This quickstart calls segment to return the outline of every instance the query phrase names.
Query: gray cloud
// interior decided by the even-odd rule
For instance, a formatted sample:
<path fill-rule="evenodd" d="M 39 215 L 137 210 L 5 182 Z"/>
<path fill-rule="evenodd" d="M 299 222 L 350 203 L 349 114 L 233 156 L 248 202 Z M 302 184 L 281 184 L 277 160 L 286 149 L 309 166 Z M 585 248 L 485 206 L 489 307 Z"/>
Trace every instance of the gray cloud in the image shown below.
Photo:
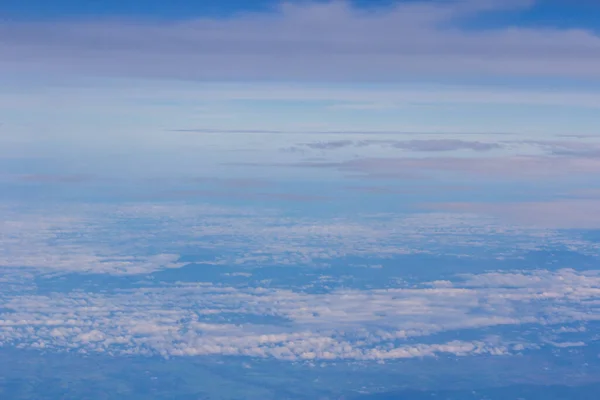
<path fill-rule="evenodd" d="M 364 147 L 376 145 L 386 147 L 391 147 L 399 149 L 420 152 L 438 152 L 462 150 L 485 151 L 502 148 L 502 145 L 498 143 L 491 143 L 476 141 L 468 141 L 457 139 L 435 139 L 419 140 L 418 139 L 405 141 L 391 140 L 363 140 L 359 141 L 345 140 L 324 141 L 301 144 L 300 146 L 312 149 L 321 150 L 332 150 L 350 147 Z M 294 149 L 300 150 L 296 147 Z M 291 149 L 284 149 L 288 151 Z"/>
<path fill-rule="evenodd" d="M 345 2 L 282 4 L 277 12 L 265 14 L 246 14 L 224 19 L 194 19 L 162 22 L 109 20 L 102 21 L 4 22 L 0 27 L 0 58 L 3 68 L 26 68 L 107 74 L 205 79 L 376 79 L 384 80 L 405 77 L 407 73 L 422 76 L 435 74 L 536 75 L 578 77 L 600 77 L 600 38 L 592 32 L 576 29 L 529 28 L 509 27 L 477 31 L 460 29 L 461 22 L 484 12 L 493 12 L 506 8 L 531 6 L 532 1 L 469 0 L 453 2 L 401 3 L 384 11 L 358 11 Z"/>
<path fill-rule="evenodd" d="M 213 128 L 215 129 L 207 128 L 199 128 L 195 129 L 176 129 L 170 130 L 171 132 L 190 133 L 205 133 L 209 134 L 218 133 L 224 133 L 254 134 L 276 134 L 285 133 L 284 131 L 274 130 L 247 129 L 240 129 L 236 130 L 232 129 L 223 129 Z"/>
<path fill-rule="evenodd" d="M 325 150 L 334 149 L 338 149 L 346 147 L 354 146 L 355 142 L 348 140 L 335 140 L 337 141 L 317 142 L 304 144 L 304 146 L 313 149 Z"/>

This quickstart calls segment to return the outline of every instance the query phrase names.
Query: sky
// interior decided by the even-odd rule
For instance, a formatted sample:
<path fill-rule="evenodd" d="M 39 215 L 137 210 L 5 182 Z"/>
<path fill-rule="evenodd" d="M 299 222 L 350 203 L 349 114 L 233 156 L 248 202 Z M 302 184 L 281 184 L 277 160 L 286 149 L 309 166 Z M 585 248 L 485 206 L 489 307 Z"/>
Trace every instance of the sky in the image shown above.
<path fill-rule="evenodd" d="M 80 174 L 114 178 L 211 175 L 206 168 L 231 177 L 258 174 L 303 176 L 305 180 L 335 176 L 333 170 L 382 175 L 408 161 L 396 159 L 398 145 L 411 160 L 423 164 L 473 161 L 473 167 L 454 165 L 465 177 L 482 172 L 477 163 L 493 169 L 500 156 L 516 160 L 506 167 L 504 179 L 523 180 L 510 168 L 522 165 L 532 177 L 575 172 L 583 178 L 595 171 L 595 159 L 575 157 L 575 153 L 595 152 L 600 101 L 598 66 L 600 49 L 595 18 L 596 2 L 536 1 L 299 1 L 205 2 L 60 1 L 51 3 L 11 1 L 0 4 L 0 66 L 2 85 L 0 96 L 0 154 L 7 175 L 37 174 L 36 165 L 50 173 L 67 174 L 76 169 Z M 321 157 L 340 165 L 323 173 L 316 168 L 246 168 L 238 164 L 306 163 L 306 159 Z M 347 146 L 302 149 L 306 142 L 337 142 L 340 133 L 364 134 L 377 145 Z M 448 152 L 428 151 L 389 142 L 393 140 L 450 140 Z M 487 148 L 460 147 L 454 140 L 491 143 Z M 443 154 L 451 160 L 430 160 Z M 547 158 L 557 151 L 562 157 Z"/>
<path fill-rule="evenodd" d="M 594 11 L 600 6 L 595 2 L 533 1 L 263 1 L 252 2 L 232 1 L 116 2 L 3 2 L 0 6 L 0 77 L 0 164 L 6 181 L 20 185 L 29 176 L 45 176 L 44 181 L 108 182 L 134 180 L 139 183 L 154 179 L 274 179 L 290 188 L 326 184 L 353 186 L 392 180 L 395 184 L 462 185 L 468 183 L 497 188 L 495 196 L 502 199 L 508 187 L 517 194 L 524 186 L 539 187 L 535 201 L 552 201 L 551 207 L 594 208 L 589 199 L 571 198 L 569 193 L 594 189 L 599 149 L 600 48 Z M 499 208 L 470 204 L 475 209 L 496 214 L 529 206 L 510 203 Z M 462 201 L 439 207 L 466 207 Z"/>
<path fill-rule="evenodd" d="M 198 382 L 223 382 L 205 398 L 234 399 L 247 392 L 257 399 L 330 399 L 410 388 L 431 391 L 507 386 L 527 382 L 575 386 L 599 382 L 600 96 L 600 1 L 470 0 L 135 1 L 5 0 L 0 2 L 0 355 L 18 353 L 25 374 L 52 374 L 51 362 L 89 364 L 93 354 L 132 374 L 137 360 L 144 360 L 143 385 L 114 382 L 122 372 L 98 373 L 112 392 L 115 398 L 147 398 L 139 390 L 185 374 L 166 367 L 200 359 L 187 369 L 202 377 Z M 0 382 L 0 396 L 16 396 L 23 382 L 18 375 L 9 386 Z M 183 377 L 176 386 L 199 398 L 197 380 Z M 89 368 L 74 368 L 73 379 L 87 382 Z M 14 373 L 0 361 L 0 375 Z M 354 383 L 339 380 L 354 373 Z"/>

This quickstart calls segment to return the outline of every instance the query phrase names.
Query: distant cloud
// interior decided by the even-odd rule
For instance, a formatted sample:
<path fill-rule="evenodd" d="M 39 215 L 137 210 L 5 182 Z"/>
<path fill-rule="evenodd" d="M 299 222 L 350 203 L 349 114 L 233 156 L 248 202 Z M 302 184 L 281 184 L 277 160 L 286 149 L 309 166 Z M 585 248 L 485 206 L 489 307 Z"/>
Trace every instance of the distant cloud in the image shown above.
<path fill-rule="evenodd" d="M 475 246 L 486 249 L 487 254 L 508 255 L 500 239 L 512 241 L 511 254 L 521 254 L 550 245 L 569 245 L 574 251 L 598 252 L 594 243 L 585 241 L 574 243 L 569 236 L 545 227 L 560 218 L 568 222 L 568 217 L 551 217 L 543 227 L 529 226 L 532 219 L 546 212 L 556 212 L 557 208 L 518 211 L 527 214 L 516 224 L 505 218 L 510 212 L 501 208 L 489 210 L 475 204 L 426 204 L 422 213 L 402 214 L 364 214 L 333 218 L 292 217 L 274 209 L 245 207 L 224 207 L 178 202 L 152 204 L 148 202 L 140 204 L 112 205 L 91 205 L 73 204 L 60 208 L 47 205 L 41 209 L 19 210 L 18 206 L 0 208 L 0 266 L 13 270 L 31 269 L 51 273 L 81 273 L 119 275 L 142 275 L 165 269 L 182 267 L 186 264 L 178 257 L 195 245 L 216 255 L 200 262 L 213 265 L 262 266 L 286 266 L 290 265 L 325 266 L 340 256 L 386 259 L 407 254 L 428 254 L 447 250 L 449 245 L 458 253 L 467 252 Z M 588 224 L 596 223 L 594 203 L 590 203 L 572 220 L 578 223 L 585 221 L 584 212 L 591 213 Z M 306 198 L 292 194 L 281 194 L 276 200 L 307 201 L 327 201 L 321 198 Z M 135 228 L 140 225 L 157 227 L 151 230 Z M 264 202 L 266 195 L 256 197 L 258 203 Z M 129 229 L 122 225 L 132 224 Z"/>
<path fill-rule="evenodd" d="M 502 146 L 497 143 L 488 143 L 476 141 L 467 141 L 455 139 L 438 139 L 436 140 L 413 140 L 405 142 L 396 142 L 391 145 L 394 147 L 414 151 L 432 152 L 443 151 L 466 150 L 481 151 L 485 151 L 502 148 Z"/>
<path fill-rule="evenodd" d="M 304 144 L 304 146 L 313 149 L 326 150 L 333 149 L 337 149 L 351 146 L 355 145 L 355 142 L 348 140 L 337 140 L 335 141 L 321 142 L 317 142 Z"/>
<path fill-rule="evenodd" d="M 600 144 L 597 140 L 597 137 L 573 136 L 568 137 L 579 139 L 581 140 L 574 141 L 575 140 L 568 141 L 548 140 L 544 141 L 540 140 L 526 140 L 518 143 L 538 146 L 546 151 L 550 154 L 560 156 L 584 157 L 591 158 L 600 158 Z M 582 140 L 581 139 L 596 139 L 595 141 Z"/>
<path fill-rule="evenodd" d="M 596 198 L 587 199 L 565 199 L 549 201 L 516 202 L 496 203 L 445 203 L 429 205 L 430 209 L 460 212 L 478 213 L 496 216 L 515 223 L 532 225 L 545 228 L 564 229 L 600 229 L 600 199 Z"/>
<path fill-rule="evenodd" d="M 304 147 L 316 150 L 333 150 L 348 147 L 359 147 L 376 146 L 389 147 L 418 152 L 438 152 L 462 150 L 487 151 L 502 148 L 502 145 L 498 143 L 491 143 L 476 141 L 468 141 L 457 139 L 415 139 L 406 141 L 392 140 L 362 140 L 358 141 L 346 140 L 341 140 L 314 142 L 297 145 L 299 147 Z"/>
<path fill-rule="evenodd" d="M 196 129 L 175 129 L 171 130 L 172 132 L 187 133 L 209 133 L 207 134 L 216 133 L 229 133 L 252 134 L 273 134 L 284 133 L 284 131 L 275 130 L 247 129 L 221 129 L 213 128 L 215 129 L 207 128 L 198 128 Z"/>
<path fill-rule="evenodd" d="M 532 5 L 532 1 L 469 0 L 453 2 L 403 2 L 383 10 L 367 11 L 356 9 L 344 1 L 284 3 L 273 13 L 240 15 L 225 19 L 202 18 L 174 21 L 134 21 L 108 20 L 15 22 L 5 20 L 0 28 L 0 58 L 3 69 L 57 70 L 98 74 L 223 80 L 228 79 L 334 80 L 369 79 L 389 80 L 407 76 L 458 75 L 500 76 L 517 75 L 597 78 L 600 74 L 600 38 L 594 33 L 579 29 L 500 27 L 483 31 L 461 29 L 462 22 L 486 13 L 511 9 L 524 10 Z"/>
<path fill-rule="evenodd" d="M 287 164 L 281 162 L 280 166 L 307 168 L 331 168 L 350 173 L 362 174 L 368 177 L 425 179 L 433 174 L 465 174 L 473 177 L 512 180 L 551 179 L 571 177 L 575 174 L 581 176 L 600 174 L 600 158 L 574 157 L 564 157 L 540 155 L 514 156 L 502 156 L 470 158 L 450 157 L 437 157 L 419 158 L 415 157 L 381 158 L 359 158 L 338 162 L 299 162 Z M 263 165 L 258 163 L 245 165 Z"/>

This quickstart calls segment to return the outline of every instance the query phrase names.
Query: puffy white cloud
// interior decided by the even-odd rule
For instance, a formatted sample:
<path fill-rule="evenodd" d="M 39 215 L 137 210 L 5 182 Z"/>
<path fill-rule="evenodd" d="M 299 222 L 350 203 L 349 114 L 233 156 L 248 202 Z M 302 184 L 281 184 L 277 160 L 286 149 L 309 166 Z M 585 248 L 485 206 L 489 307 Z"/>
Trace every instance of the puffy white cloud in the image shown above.
<path fill-rule="evenodd" d="M 264 357 L 286 360 L 377 360 L 432 356 L 443 352 L 460 356 L 478 354 L 509 354 L 538 346 L 542 343 L 557 347 L 583 345 L 580 340 L 547 340 L 544 333 L 565 335 L 573 332 L 553 326 L 577 322 L 580 330 L 583 324 L 600 320 L 600 271 L 581 273 L 570 270 L 551 271 L 542 270 L 529 273 L 492 273 L 466 276 L 461 280 L 441 288 L 432 288 L 428 283 L 420 287 L 370 290 L 342 290 L 324 294 L 314 294 L 281 289 L 253 288 L 244 289 L 206 284 L 183 284 L 118 291 L 114 293 L 94 293 L 75 292 L 46 295 L 2 295 L 5 309 L 0 315 L 0 342 L 6 345 L 64 350 L 70 349 L 131 354 L 160 354 L 164 356 L 193 356 L 210 355 Z M 446 342 L 435 337 L 445 332 L 505 326 L 518 327 L 523 324 L 538 325 L 542 332 L 535 342 L 499 337 L 485 337 L 474 340 Z M 289 322 L 281 324 L 254 322 L 253 317 L 263 315 L 278 316 Z M 224 317 L 218 322 L 206 320 L 206 315 Z M 227 322 L 230 315 L 240 315 L 234 322 Z"/>
<path fill-rule="evenodd" d="M 208 283 L 178 284 L 92 293 L 77 291 L 39 295 L 33 283 L 40 274 L 78 272 L 144 275 L 162 268 L 181 266 L 176 256 L 182 246 L 199 245 L 225 255 L 211 262 L 258 265 L 269 263 L 279 265 L 324 262 L 346 255 L 374 255 L 383 257 L 411 252 L 436 250 L 436 245 L 469 246 L 480 245 L 493 250 L 505 235 L 513 247 L 528 249 L 558 243 L 597 253 L 592 244 L 572 240 L 550 230 L 522 229 L 475 216 L 454 214 L 372 215 L 327 219 L 291 218 L 272 210 L 263 211 L 235 208 L 165 204 L 161 205 L 88 206 L 25 211 L 9 207 L 0 208 L 0 264 L 3 272 L 0 282 L 0 344 L 50 349 L 172 356 L 195 355 L 230 355 L 275 358 L 285 360 L 378 360 L 451 354 L 506 354 L 536 346 L 523 340 L 479 338 L 461 342 L 447 342 L 439 336 L 445 332 L 526 324 L 559 325 L 566 329 L 551 328 L 552 340 L 543 343 L 575 343 L 579 341 L 554 337 L 571 334 L 569 324 L 600 320 L 600 274 L 596 271 L 580 272 L 573 270 L 492 272 L 459 276 L 457 280 L 433 281 L 410 287 L 403 283 L 394 288 L 361 290 L 349 289 L 318 294 L 305 292 L 301 288 L 275 289 L 266 287 L 242 288 Z M 147 248 L 160 249 L 154 254 L 147 255 Z M 277 317 L 266 323 L 265 316 Z"/>

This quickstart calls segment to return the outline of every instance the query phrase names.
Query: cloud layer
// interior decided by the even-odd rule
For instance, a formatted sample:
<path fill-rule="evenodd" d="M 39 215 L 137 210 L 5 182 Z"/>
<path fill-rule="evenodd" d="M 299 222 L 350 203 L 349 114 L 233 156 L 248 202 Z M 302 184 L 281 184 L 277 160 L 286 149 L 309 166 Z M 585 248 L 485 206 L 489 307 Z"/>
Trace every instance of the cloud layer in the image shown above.
<path fill-rule="evenodd" d="M 461 29 L 461 23 L 482 13 L 493 12 L 507 8 L 531 7 L 532 1 L 470 1 L 451 2 L 407 2 L 382 10 L 358 10 L 341 1 L 292 4 L 284 3 L 273 13 L 240 15 L 225 19 L 195 19 L 163 22 L 143 21 L 114 21 L 4 22 L 0 29 L 0 57 L 4 68 L 17 66 L 31 68 L 43 61 L 45 70 L 81 71 L 109 74 L 208 79 L 396 79 L 409 74 L 425 76 L 445 74 L 524 75 L 598 78 L 600 69 L 600 39 L 593 33 L 582 30 L 542 29 L 507 27 L 477 31 Z"/>
<path fill-rule="evenodd" d="M 554 272 L 541 270 L 527 274 L 519 272 L 470 275 L 455 283 L 433 282 L 422 287 L 375 290 L 347 290 L 318 294 L 263 288 L 240 289 L 203 283 L 124 290 L 112 294 L 75 292 L 46 295 L 20 295 L 0 294 L 4 306 L 0 313 L 0 345 L 61 351 L 102 352 L 113 354 L 159 354 L 165 356 L 197 356 L 206 355 L 258 357 L 292 361 L 334 360 L 353 360 L 374 361 L 432 356 L 445 353 L 461 356 L 480 354 L 505 355 L 544 345 L 563 347 L 583 344 L 561 340 L 561 335 L 568 334 L 573 328 L 563 328 L 563 324 L 577 324 L 575 331 L 581 330 L 581 324 L 600 320 L 600 278 L 597 270 L 581 273 L 569 270 Z M 485 336 L 469 341 L 436 339 L 435 335 L 445 332 L 518 325 L 537 325 L 541 329 L 531 339 Z M 278 317 L 278 322 L 255 322 L 256 317 Z M 237 322 L 230 321 L 235 315 Z"/>
<path fill-rule="evenodd" d="M 366 214 L 349 217 L 315 218 L 291 216 L 276 210 L 254 210 L 250 208 L 165 203 L 109 206 L 71 205 L 67 210 L 60 207 L 22 211 L 12 207 L 0 208 L 0 266 L 16 269 L 32 268 L 51 273 L 86 273 L 120 275 L 143 275 L 159 270 L 185 266 L 179 257 L 191 248 L 217 254 L 197 262 L 216 265 L 231 265 L 254 268 L 264 266 L 327 266 L 340 257 L 372 257 L 388 259 L 401 255 L 445 252 L 468 254 L 475 248 L 485 248 L 487 252 L 501 256 L 543 248 L 549 245 L 568 245 L 574 250 L 587 254 L 597 254 L 599 245 L 548 229 L 509 224 L 485 215 L 487 210 L 465 207 L 454 213 L 431 212 L 411 214 Z M 444 204 L 435 204 L 429 208 L 453 208 Z"/>

